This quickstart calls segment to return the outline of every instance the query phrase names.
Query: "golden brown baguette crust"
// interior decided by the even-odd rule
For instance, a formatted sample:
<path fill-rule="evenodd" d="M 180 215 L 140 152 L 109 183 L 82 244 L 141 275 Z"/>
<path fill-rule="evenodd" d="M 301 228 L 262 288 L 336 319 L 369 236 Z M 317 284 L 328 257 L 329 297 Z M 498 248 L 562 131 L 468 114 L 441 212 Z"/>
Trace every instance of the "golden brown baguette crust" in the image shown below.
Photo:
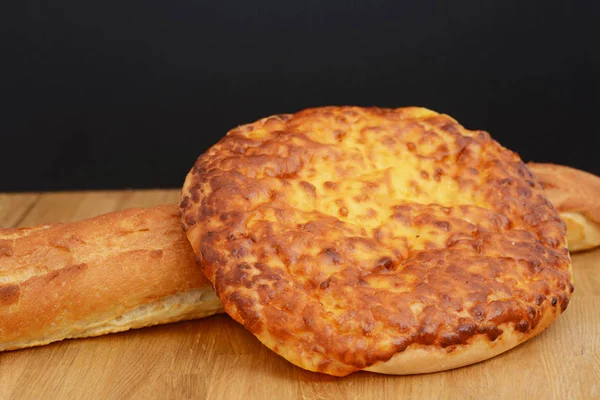
<path fill-rule="evenodd" d="M 180 225 L 177 205 L 170 205 L 146 209 L 132 209 L 103 215 L 78 222 L 17 229 L 0 229 L 0 351 L 45 344 L 68 338 L 93 336 L 147 326 L 207 316 L 221 311 L 221 303 L 216 297 L 212 287 L 195 263 L 194 254 Z"/>
<path fill-rule="evenodd" d="M 574 168 L 559 165 L 544 163 L 528 163 L 528 167 L 536 175 L 543 187 L 549 199 L 559 211 L 562 218 L 567 225 L 567 237 L 569 249 L 572 252 L 587 250 L 600 246 L 600 177 Z"/>

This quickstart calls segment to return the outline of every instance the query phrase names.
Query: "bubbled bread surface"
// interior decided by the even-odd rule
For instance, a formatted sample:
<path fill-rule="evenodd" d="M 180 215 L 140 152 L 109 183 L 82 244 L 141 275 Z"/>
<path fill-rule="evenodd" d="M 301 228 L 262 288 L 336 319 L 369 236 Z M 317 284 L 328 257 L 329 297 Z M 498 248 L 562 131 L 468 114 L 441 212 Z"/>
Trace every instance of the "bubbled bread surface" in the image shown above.
<path fill-rule="evenodd" d="M 229 314 L 275 351 L 302 368 L 341 376 L 385 361 L 416 346 L 449 353 L 483 337 L 492 345 L 508 328 L 527 337 L 547 311 L 557 315 L 567 307 L 573 287 L 564 226 L 536 180 L 516 154 L 500 146 L 486 132 L 466 130 L 452 118 L 423 108 L 388 109 L 349 107 L 325 107 L 269 117 L 234 129 L 198 159 L 186 180 L 182 193 L 181 212 L 183 224 L 204 272 L 213 283 Z"/>

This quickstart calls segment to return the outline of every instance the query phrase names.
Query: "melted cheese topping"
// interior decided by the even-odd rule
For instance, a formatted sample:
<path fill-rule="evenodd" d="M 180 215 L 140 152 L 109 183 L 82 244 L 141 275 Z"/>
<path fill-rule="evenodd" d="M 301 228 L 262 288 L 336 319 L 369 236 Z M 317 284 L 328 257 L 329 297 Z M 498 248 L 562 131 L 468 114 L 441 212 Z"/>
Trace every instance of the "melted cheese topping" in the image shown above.
<path fill-rule="evenodd" d="M 511 323 L 519 333 L 533 330 L 546 307 L 566 308 L 572 289 L 569 255 L 565 247 L 565 226 L 541 191 L 541 187 L 515 154 L 503 148 L 485 132 L 466 130 L 453 119 L 422 108 L 384 109 L 349 107 L 326 107 L 267 118 L 235 129 L 198 159 L 184 185 L 181 207 L 184 226 L 206 274 L 214 284 L 227 312 L 254 333 L 263 343 L 299 366 L 340 376 L 385 360 L 415 344 L 451 350 L 458 345 L 466 345 L 474 335 L 486 335 L 491 343 L 502 334 L 501 324 Z"/>

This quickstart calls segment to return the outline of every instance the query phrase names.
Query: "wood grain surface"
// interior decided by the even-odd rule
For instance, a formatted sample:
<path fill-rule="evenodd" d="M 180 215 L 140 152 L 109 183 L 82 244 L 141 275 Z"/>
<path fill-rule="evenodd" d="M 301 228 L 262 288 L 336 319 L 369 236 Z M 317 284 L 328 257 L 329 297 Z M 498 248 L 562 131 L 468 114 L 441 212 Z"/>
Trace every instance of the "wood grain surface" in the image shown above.
<path fill-rule="evenodd" d="M 488 361 L 451 371 L 417 376 L 393 377 L 360 372 L 341 379 L 304 371 L 290 364 L 263 346 L 249 332 L 226 316 L 220 315 L 205 319 L 137 330 L 95 338 L 63 341 L 43 347 L 0 353 L 0 399 L 172 399 L 380 399 L 387 398 L 494 399 L 498 398 L 589 399 L 600 398 L 600 249 L 572 256 L 576 290 L 571 304 L 565 314 L 544 333 L 508 352 Z M 27 226 L 44 223 L 73 221 L 115 210 L 178 202 L 178 190 L 149 190 L 138 191 L 0 194 L 0 227 Z"/>

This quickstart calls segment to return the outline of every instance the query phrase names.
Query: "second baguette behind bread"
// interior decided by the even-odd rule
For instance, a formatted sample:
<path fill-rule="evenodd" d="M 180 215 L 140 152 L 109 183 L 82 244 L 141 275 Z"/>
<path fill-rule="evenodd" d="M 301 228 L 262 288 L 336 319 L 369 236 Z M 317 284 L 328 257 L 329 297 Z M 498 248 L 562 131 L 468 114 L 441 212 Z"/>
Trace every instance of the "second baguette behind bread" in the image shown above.
<path fill-rule="evenodd" d="M 63 339 L 94 336 L 136 328 L 203 317 L 222 312 L 222 306 L 211 285 L 195 262 L 194 254 L 181 227 L 176 204 L 146 209 L 133 209 L 111 213 L 78 222 L 17 229 L 0 229 L 0 351 L 46 344 Z"/>
<path fill-rule="evenodd" d="M 549 199 L 560 213 L 561 218 L 567 226 L 567 237 L 568 247 L 571 252 L 585 251 L 600 246 L 600 177 L 578 169 L 560 165 L 544 163 L 533 163 L 529 162 L 528 167 L 535 174 L 542 185 Z"/>

